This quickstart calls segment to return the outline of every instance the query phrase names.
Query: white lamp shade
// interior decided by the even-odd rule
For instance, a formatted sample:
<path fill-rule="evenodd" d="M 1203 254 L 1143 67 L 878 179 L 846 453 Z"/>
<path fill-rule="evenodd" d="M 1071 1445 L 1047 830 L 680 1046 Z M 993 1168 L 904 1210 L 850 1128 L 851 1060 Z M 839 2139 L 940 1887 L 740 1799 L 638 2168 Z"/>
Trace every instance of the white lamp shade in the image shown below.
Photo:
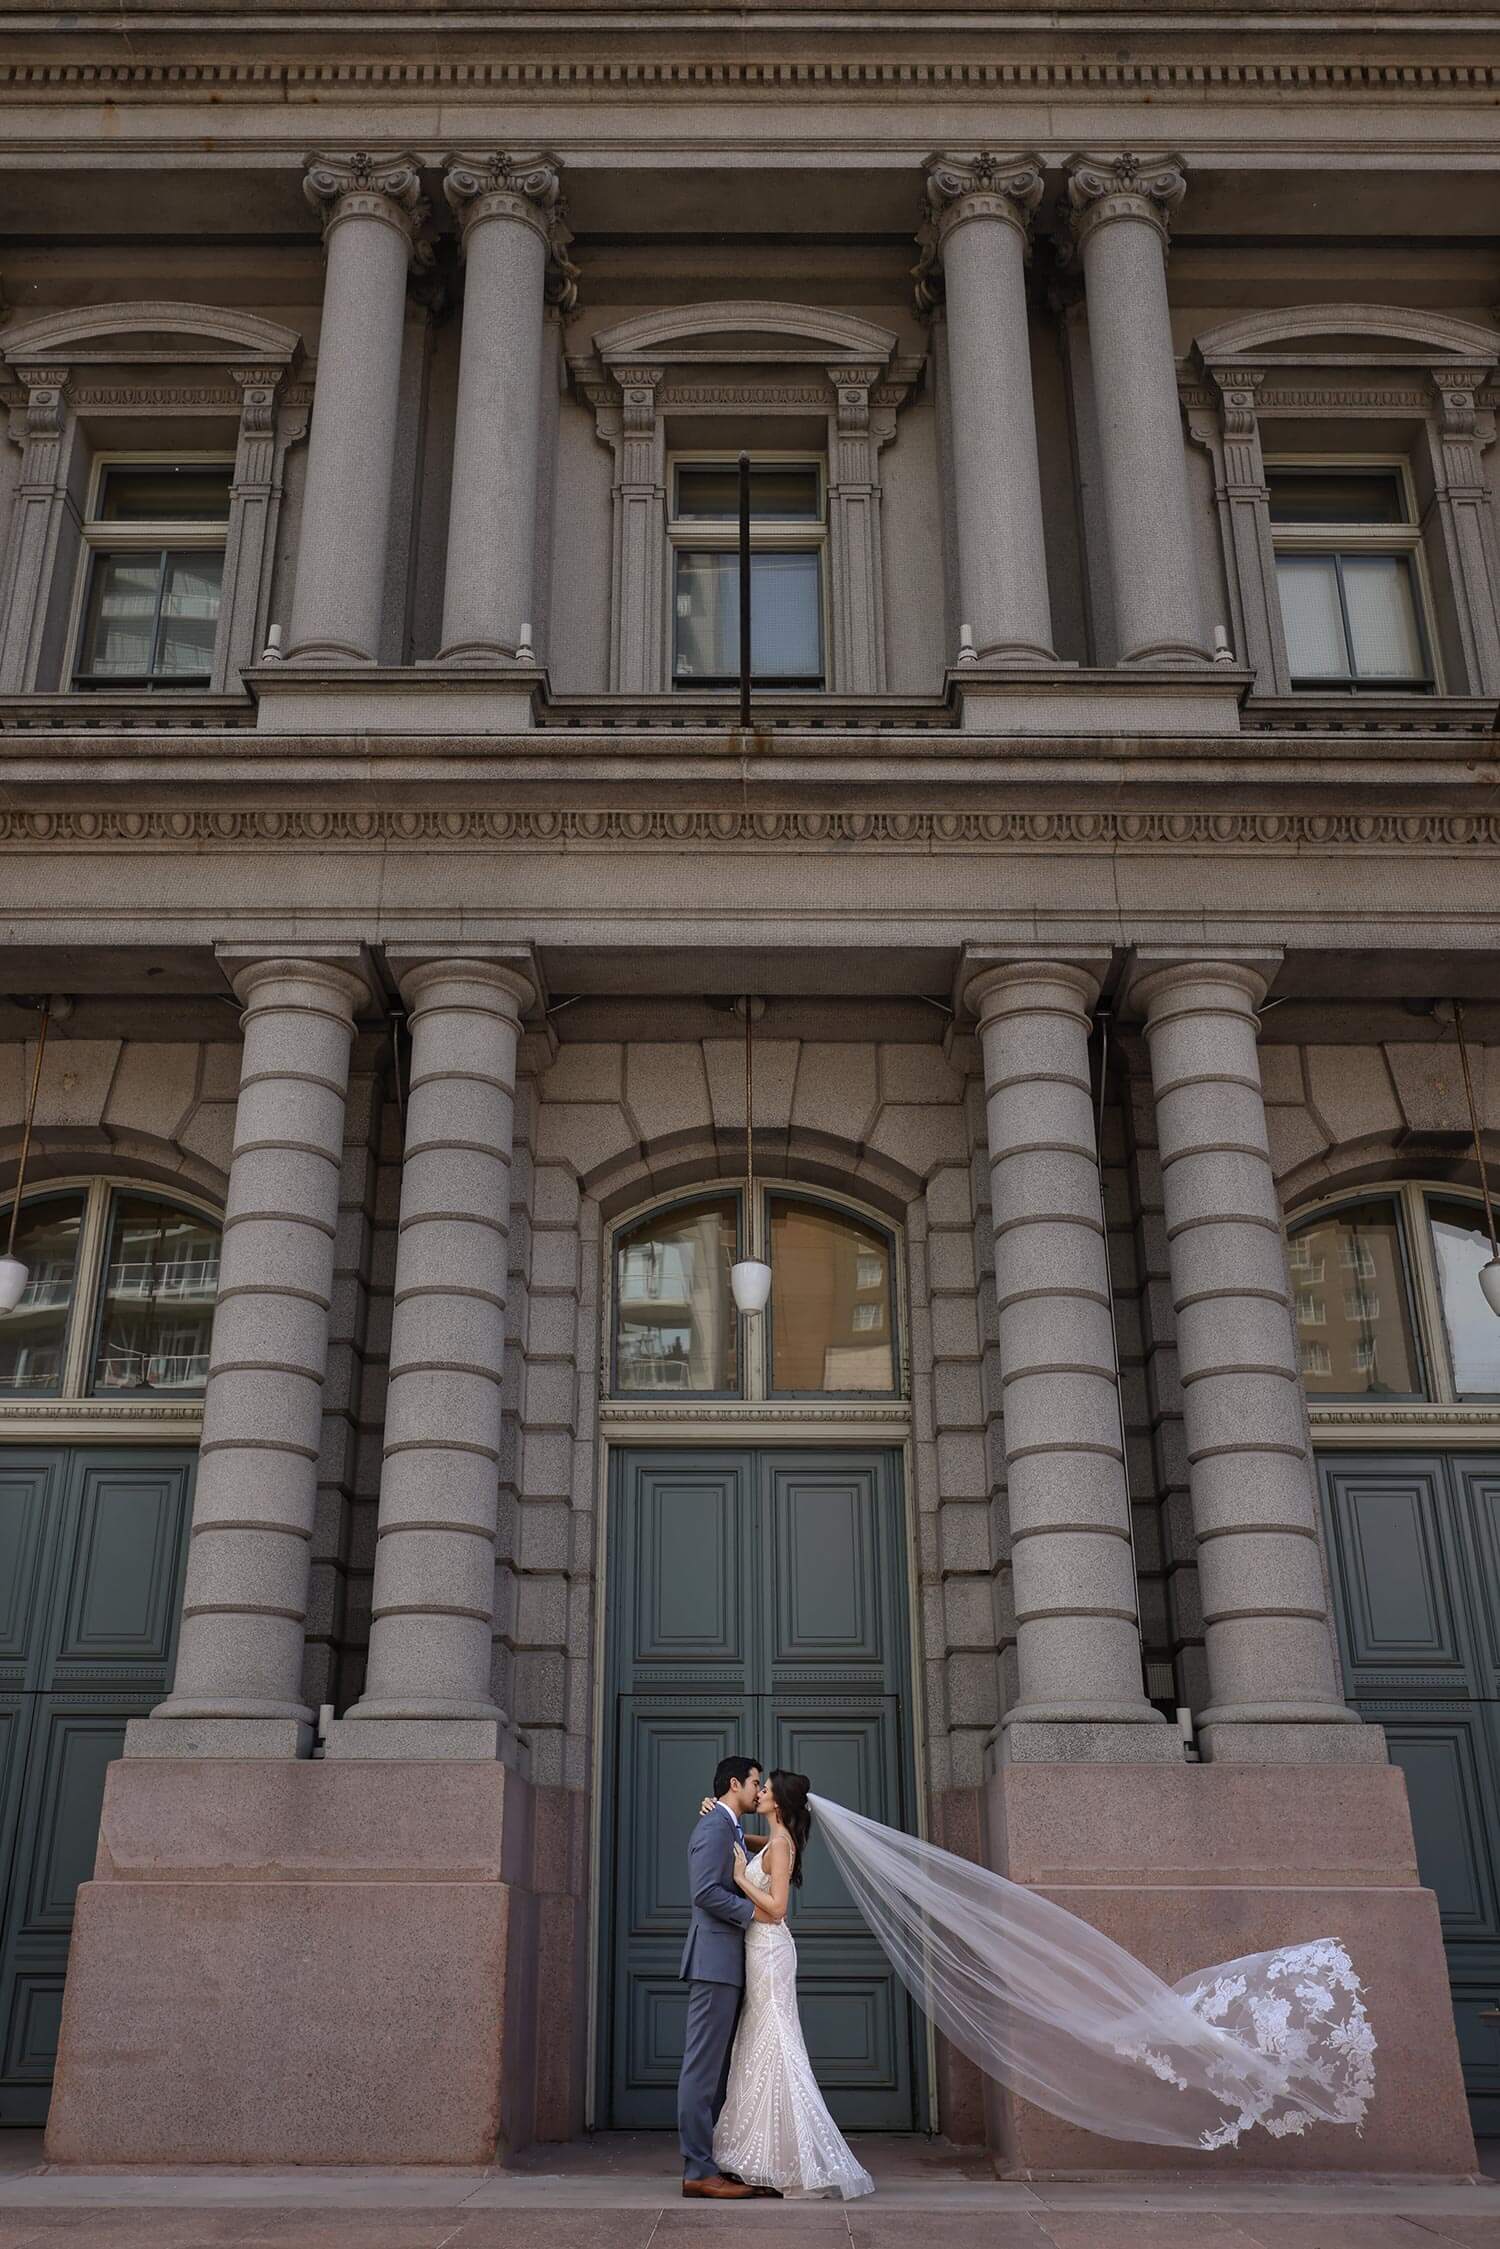
<path fill-rule="evenodd" d="M 1479 1272 L 1479 1282 L 1487 1303 L 1493 1312 L 1500 1316 L 1500 1257 L 1493 1257 Z"/>
<path fill-rule="evenodd" d="M 15 1309 L 24 1293 L 29 1277 L 29 1270 L 22 1261 L 12 1256 L 2 1256 L 0 1260 L 0 1314 L 7 1313 Z"/>
<path fill-rule="evenodd" d="M 741 1313 L 751 1315 L 761 1313 L 768 1302 L 772 1278 L 770 1265 L 760 1260 L 747 1259 L 733 1264 L 730 1275 L 731 1289 L 735 1304 Z"/>

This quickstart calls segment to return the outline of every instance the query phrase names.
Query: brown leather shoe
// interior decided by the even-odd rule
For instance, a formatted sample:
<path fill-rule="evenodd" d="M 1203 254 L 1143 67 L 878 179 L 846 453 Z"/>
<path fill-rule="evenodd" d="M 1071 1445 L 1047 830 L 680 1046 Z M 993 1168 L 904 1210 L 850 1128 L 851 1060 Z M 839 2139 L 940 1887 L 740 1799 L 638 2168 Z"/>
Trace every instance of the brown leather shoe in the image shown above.
<path fill-rule="evenodd" d="M 735 2182 L 718 2175 L 708 2178 L 683 2181 L 682 2190 L 684 2197 L 714 2199 L 748 2199 L 753 2197 L 756 2190 L 740 2182 Z"/>

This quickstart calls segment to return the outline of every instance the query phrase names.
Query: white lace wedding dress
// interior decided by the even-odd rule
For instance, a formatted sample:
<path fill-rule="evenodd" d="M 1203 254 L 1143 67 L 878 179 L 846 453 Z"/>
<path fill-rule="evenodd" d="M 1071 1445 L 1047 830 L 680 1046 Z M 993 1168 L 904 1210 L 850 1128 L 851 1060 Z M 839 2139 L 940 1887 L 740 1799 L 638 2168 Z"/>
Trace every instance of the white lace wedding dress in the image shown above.
<path fill-rule="evenodd" d="M 850 2199 L 874 2192 L 874 2181 L 856 2160 L 833 2121 L 820 2092 L 808 2056 L 798 2009 L 796 1948 L 787 1924 L 756 1921 L 747 1929 L 745 1944 L 745 1997 L 733 2048 L 726 2100 L 714 2136 L 714 2158 L 721 2171 L 735 2174 L 747 2183 L 773 2187 L 787 2197 L 834 2196 Z M 763 1849 L 748 1864 L 752 1884 L 769 1894 Z"/>

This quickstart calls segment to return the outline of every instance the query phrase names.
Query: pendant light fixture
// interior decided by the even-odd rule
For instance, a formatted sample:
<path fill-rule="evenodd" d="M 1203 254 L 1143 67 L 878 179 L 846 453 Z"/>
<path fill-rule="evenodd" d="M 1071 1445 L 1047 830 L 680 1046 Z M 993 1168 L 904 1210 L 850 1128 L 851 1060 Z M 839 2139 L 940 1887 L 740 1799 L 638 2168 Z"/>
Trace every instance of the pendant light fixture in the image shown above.
<path fill-rule="evenodd" d="M 1483 1199 L 1486 1223 L 1492 1256 L 1478 1274 L 1480 1288 L 1491 1311 L 1500 1316 L 1500 1242 L 1497 1238 L 1495 1217 L 1481 1141 L 1480 1123 L 1463 1024 L 1463 1005 L 1455 1000 L 1452 1007 L 1473 1139 L 1475 1161 Z"/>
<path fill-rule="evenodd" d="M 43 1058 L 50 1016 L 50 1000 L 41 1001 L 36 1053 L 27 1098 L 17 1179 L 10 1216 L 6 1253 L 0 1260 L 0 1316 L 13 1311 L 19 1303 L 29 1281 L 29 1268 L 14 1254 Z"/>
<path fill-rule="evenodd" d="M 736 1262 L 731 1269 L 730 1279 L 733 1301 L 741 1314 L 754 1315 L 763 1313 L 769 1298 L 772 1277 L 770 1265 L 755 1255 L 759 1226 L 753 1167 L 753 1019 L 760 1002 L 747 996 L 740 1002 L 745 1022 L 745 1097 L 747 1146 L 746 1185 L 747 1236 L 750 1255 Z"/>

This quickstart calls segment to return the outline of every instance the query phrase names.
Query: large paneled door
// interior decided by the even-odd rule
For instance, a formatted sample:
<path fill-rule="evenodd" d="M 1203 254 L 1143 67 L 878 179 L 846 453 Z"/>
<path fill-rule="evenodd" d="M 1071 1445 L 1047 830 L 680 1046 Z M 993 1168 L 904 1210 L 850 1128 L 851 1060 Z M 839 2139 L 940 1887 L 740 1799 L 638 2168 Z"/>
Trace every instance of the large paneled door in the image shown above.
<path fill-rule="evenodd" d="M 892 1825 L 911 1825 L 915 1807 L 907 1586 L 899 1454 L 891 1452 L 660 1450 L 613 1454 L 608 1551 L 607 1711 L 602 1839 L 599 2121 L 619 2127 L 672 2127 L 687 1995 L 677 1973 L 688 1915 L 686 1848 L 690 1829 L 720 1756 L 746 1753 L 810 1776 L 816 1790 Z M 799 1991 L 812 2056 L 835 2116 L 845 2127 L 908 2131 L 919 2123 L 923 2050 L 904 1994 L 814 1838 L 791 1922 L 799 1953 Z"/>
<path fill-rule="evenodd" d="M 171 1683 L 196 1453 L 188 1449 L 33 1449 L 0 1449 L 0 2124 L 37 2126 L 46 2121 L 75 1892 L 92 1870 L 106 1766 L 120 1753 L 127 1717 L 149 1710 Z"/>
<path fill-rule="evenodd" d="M 1342 1454 L 1324 1455 L 1320 1467 L 1348 1699 L 1386 1730 L 1392 1758 L 1405 1772 L 1422 1879 L 1438 1895 L 1460 2046 L 1477 2134 L 1500 2133 L 1500 1454 Z"/>

